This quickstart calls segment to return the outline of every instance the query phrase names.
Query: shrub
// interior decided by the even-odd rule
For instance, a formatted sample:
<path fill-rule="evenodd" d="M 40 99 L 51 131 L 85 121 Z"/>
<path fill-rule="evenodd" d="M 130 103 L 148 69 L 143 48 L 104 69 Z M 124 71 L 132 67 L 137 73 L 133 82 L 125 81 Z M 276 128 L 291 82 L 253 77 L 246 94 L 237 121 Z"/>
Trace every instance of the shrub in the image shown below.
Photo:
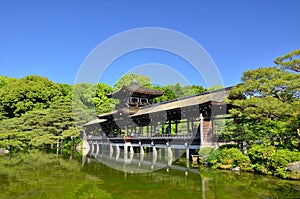
<path fill-rule="evenodd" d="M 253 145 L 248 154 L 253 165 L 253 169 L 257 172 L 265 174 L 273 174 L 279 176 L 283 178 L 287 178 L 288 177 L 288 173 L 286 170 L 286 168 L 289 162 L 290 163 L 300 161 L 300 153 L 296 151 L 291 151 L 287 149 L 277 149 L 273 146 L 255 145 Z"/>
<path fill-rule="evenodd" d="M 210 156 L 213 151 L 213 148 L 209 147 L 203 147 L 205 148 L 201 148 L 198 153 L 199 155 L 200 156 L 204 158 L 205 159 Z"/>
<path fill-rule="evenodd" d="M 213 165 L 213 167 L 225 169 L 231 169 L 235 167 L 240 167 L 241 170 L 252 170 L 251 165 L 249 157 L 243 154 L 239 149 L 235 148 L 229 148 L 223 147 L 218 149 L 209 156 L 208 160 L 211 165 Z"/>

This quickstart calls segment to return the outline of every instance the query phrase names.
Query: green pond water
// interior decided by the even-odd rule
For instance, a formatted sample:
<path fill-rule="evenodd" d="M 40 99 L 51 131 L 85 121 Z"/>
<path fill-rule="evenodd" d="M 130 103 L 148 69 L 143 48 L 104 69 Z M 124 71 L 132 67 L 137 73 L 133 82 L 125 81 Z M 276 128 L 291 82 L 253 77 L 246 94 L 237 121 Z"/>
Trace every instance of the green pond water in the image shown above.
<path fill-rule="evenodd" d="M 200 169 L 191 165 L 180 164 L 180 162 L 171 164 L 172 166 L 156 170 L 150 165 L 146 165 L 152 172 L 140 173 L 120 161 L 116 163 L 119 165 L 118 170 L 107 166 L 96 158 L 92 157 L 83 158 L 76 152 L 72 155 L 59 155 L 38 151 L 30 151 L 32 152 L 8 156 L 0 156 L 0 198 L 6 199 L 13 198 L 40 198 L 44 199 L 49 198 L 53 199 L 66 198 L 114 198 L 118 199 L 127 198 L 135 199 L 152 198 L 154 199 L 181 198 L 187 199 L 192 198 L 218 198 L 222 199 L 231 198 L 300 198 L 300 181 L 295 181 L 283 180 L 269 176 L 255 175 L 251 173 L 235 173 L 231 171 L 223 171 L 208 169 Z"/>

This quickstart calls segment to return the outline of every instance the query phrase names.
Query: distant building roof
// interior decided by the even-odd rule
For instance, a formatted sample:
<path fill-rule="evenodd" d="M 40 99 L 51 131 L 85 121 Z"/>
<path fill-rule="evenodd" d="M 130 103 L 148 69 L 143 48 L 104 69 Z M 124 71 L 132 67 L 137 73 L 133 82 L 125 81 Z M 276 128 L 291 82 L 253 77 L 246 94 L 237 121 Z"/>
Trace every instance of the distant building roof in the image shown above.
<path fill-rule="evenodd" d="M 132 81 L 130 85 L 126 86 L 124 86 L 119 90 L 112 93 L 107 94 L 107 97 L 112 98 L 120 99 L 125 97 L 129 97 L 135 95 L 147 95 L 149 99 L 150 98 L 153 98 L 161 96 L 164 94 L 164 91 L 156 90 L 145 87 L 139 84 L 135 81 Z"/>

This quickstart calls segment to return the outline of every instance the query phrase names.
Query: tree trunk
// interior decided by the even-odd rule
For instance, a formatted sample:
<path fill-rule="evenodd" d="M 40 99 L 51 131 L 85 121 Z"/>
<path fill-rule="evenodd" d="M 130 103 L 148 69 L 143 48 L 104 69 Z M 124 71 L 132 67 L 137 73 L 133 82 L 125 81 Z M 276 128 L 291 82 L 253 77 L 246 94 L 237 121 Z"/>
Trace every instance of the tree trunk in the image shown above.
<path fill-rule="evenodd" d="M 273 147 L 274 145 L 274 137 L 273 133 L 270 133 L 270 142 Z"/>
<path fill-rule="evenodd" d="M 300 129 L 297 129 L 298 141 L 298 147 L 297 147 L 300 152 Z"/>

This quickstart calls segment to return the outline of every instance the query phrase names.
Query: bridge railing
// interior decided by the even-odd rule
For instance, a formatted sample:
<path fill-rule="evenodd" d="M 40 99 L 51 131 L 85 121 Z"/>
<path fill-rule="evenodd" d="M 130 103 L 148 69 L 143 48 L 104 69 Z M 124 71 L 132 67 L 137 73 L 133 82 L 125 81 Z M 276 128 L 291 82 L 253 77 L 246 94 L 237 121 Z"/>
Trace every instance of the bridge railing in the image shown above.
<path fill-rule="evenodd" d="M 190 138 L 197 137 L 197 135 L 195 134 L 190 133 L 186 134 L 186 133 L 184 134 L 161 134 L 151 135 L 133 135 L 123 136 L 125 135 L 119 136 L 95 136 L 91 135 L 86 138 L 89 139 L 108 139 L 115 138 L 128 139 L 133 138 L 131 139 L 137 138 L 135 139 L 142 138 Z"/>

